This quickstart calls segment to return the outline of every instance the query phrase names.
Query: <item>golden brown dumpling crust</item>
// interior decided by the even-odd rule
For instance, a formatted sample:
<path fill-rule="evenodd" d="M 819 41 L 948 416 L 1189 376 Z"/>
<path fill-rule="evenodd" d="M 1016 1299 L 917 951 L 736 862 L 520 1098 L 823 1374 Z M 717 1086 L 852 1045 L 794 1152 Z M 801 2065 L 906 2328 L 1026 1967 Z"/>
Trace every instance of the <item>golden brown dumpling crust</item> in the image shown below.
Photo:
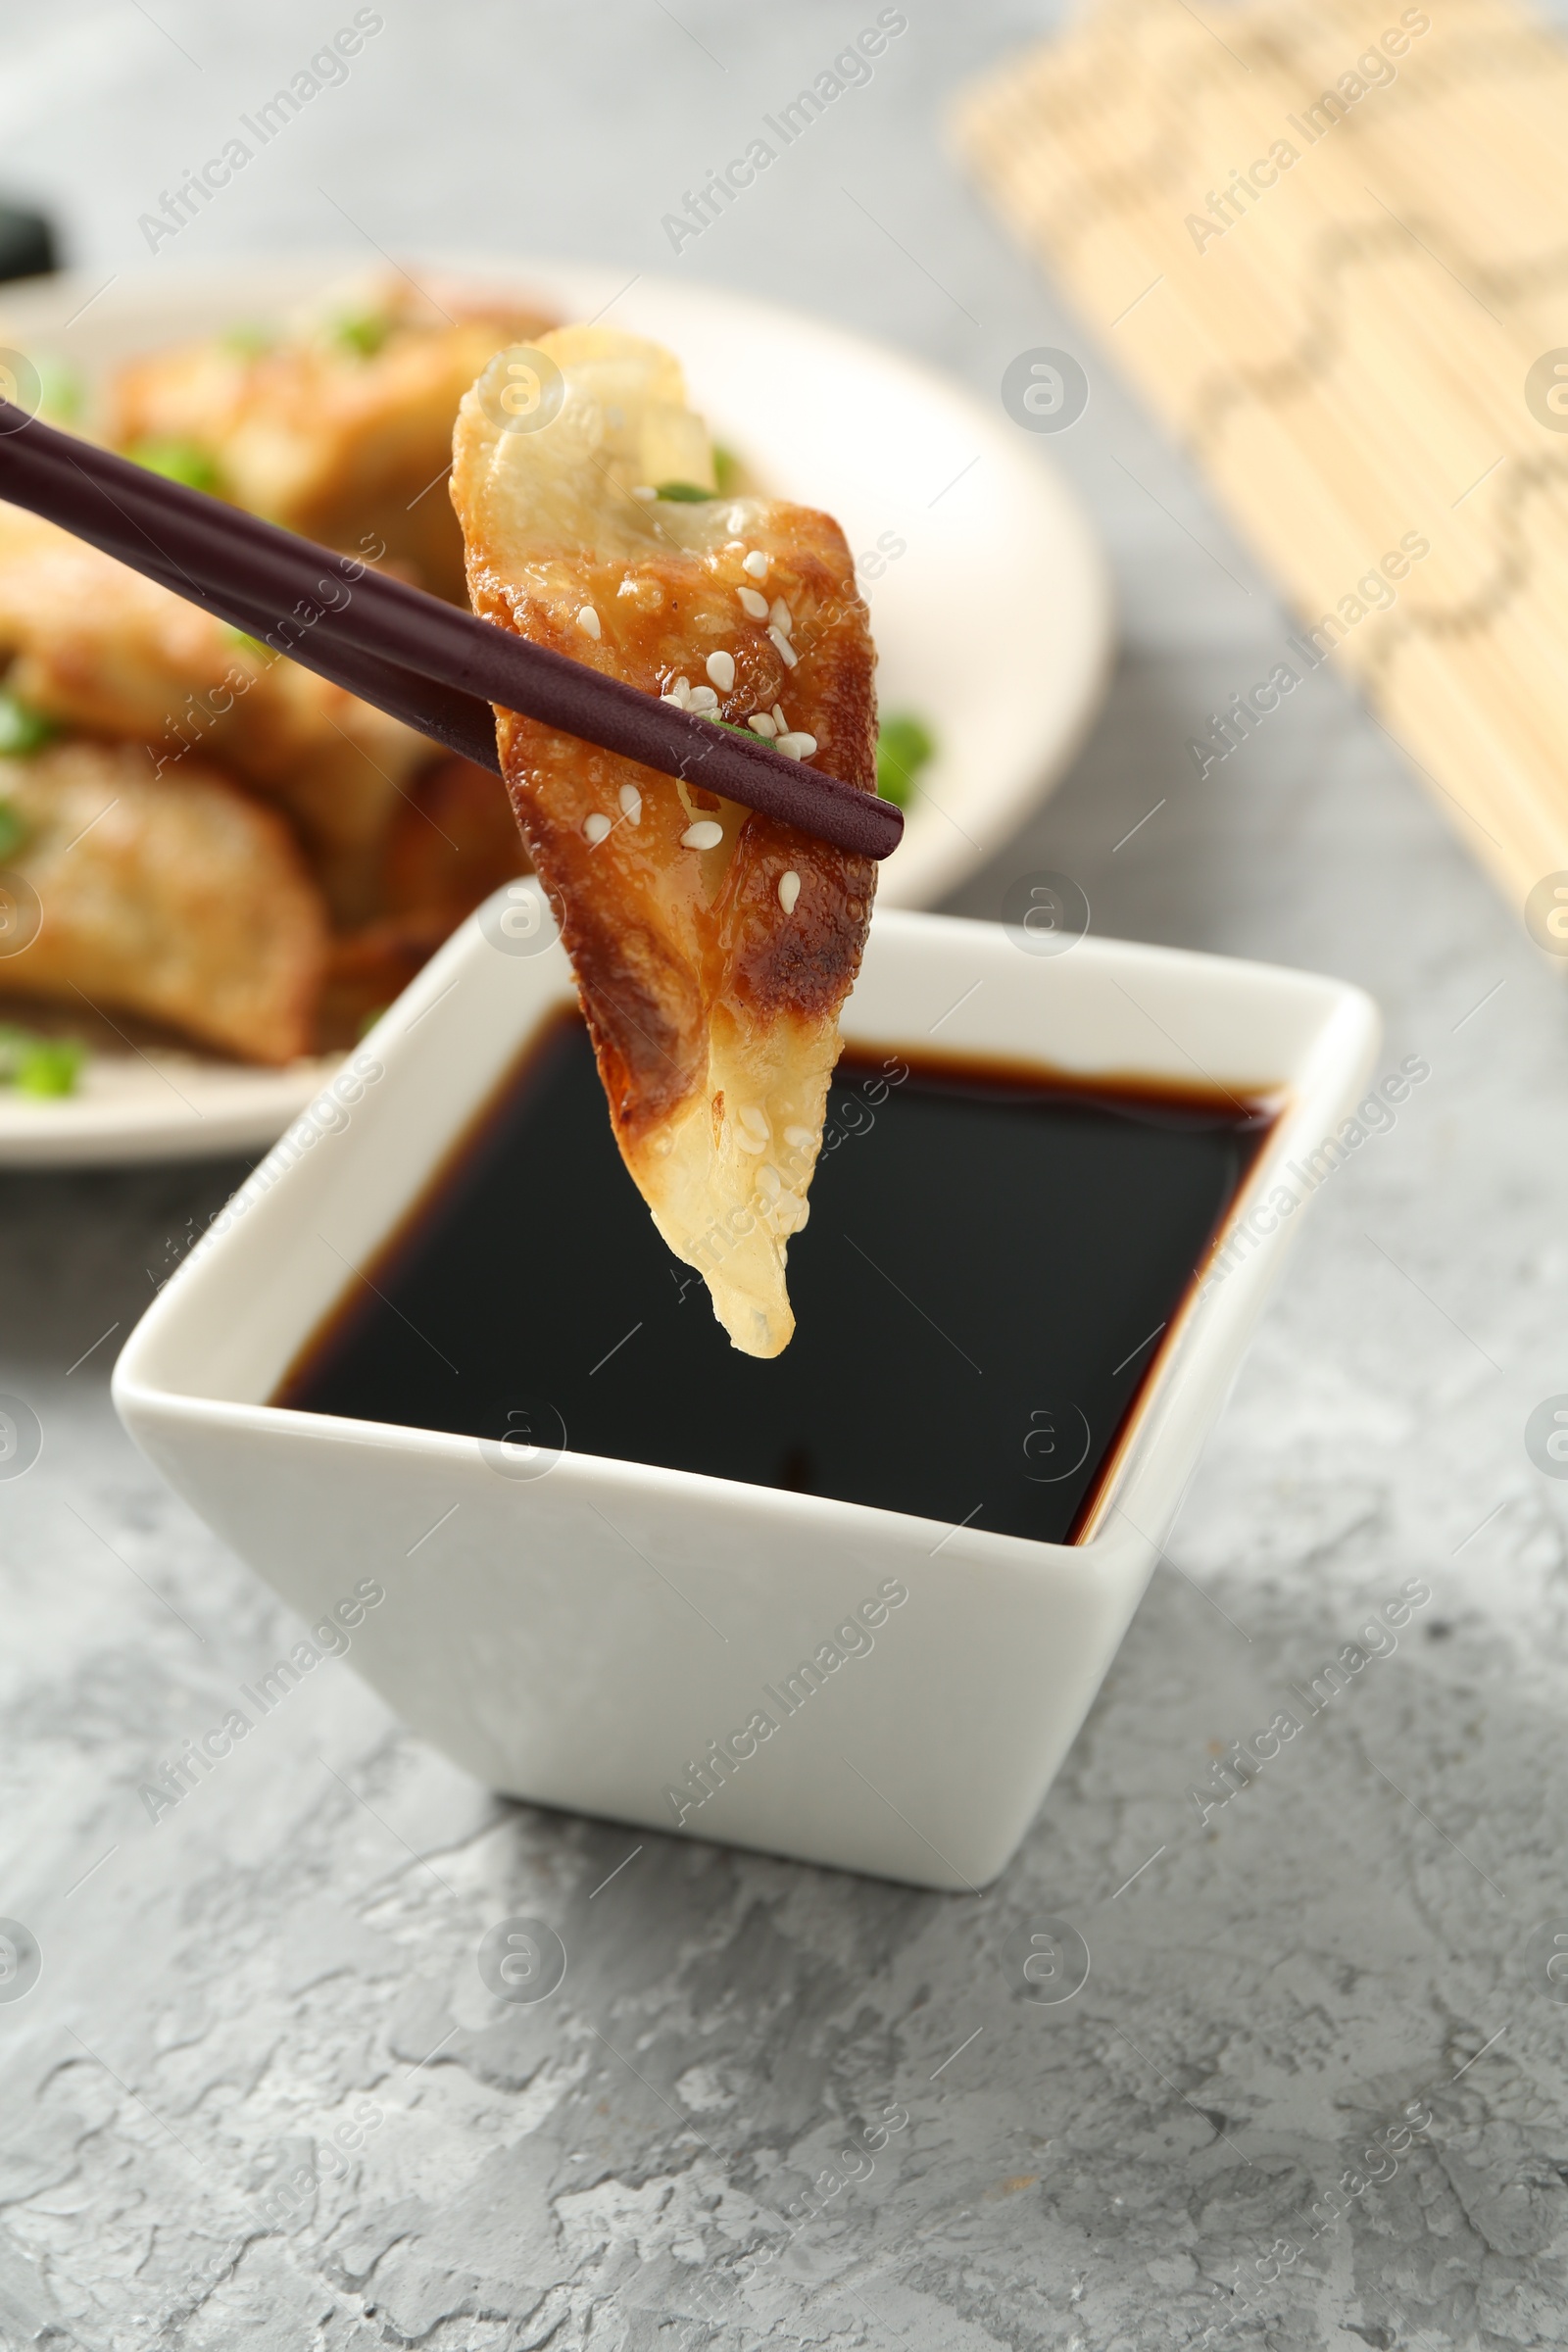
<path fill-rule="evenodd" d="M 188 760 L 177 779 L 153 780 L 144 749 L 80 742 L 54 746 L 25 759 L 0 760 L 0 804 L 19 839 L 5 862 L 35 894 L 42 919 L 31 945 L 0 960 L 0 993 L 87 1001 L 94 1008 L 139 1015 L 249 1059 L 281 1065 L 312 1050 L 313 1021 L 326 952 L 325 910 L 285 823 L 209 765 Z"/>
<path fill-rule="evenodd" d="M 497 725 L 513 802 L 533 860 L 562 905 L 564 934 L 581 984 L 619 1135 L 634 1141 L 702 1082 L 709 1018 L 727 1008 L 751 1021 L 834 1019 L 858 961 L 875 866 L 695 787 L 683 795 L 670 779 L 502 710 Z M 584 565 L 580 584 L 604 612 L 602 640 L 587 656 L 596 665 L 657 694 L 695 665 L 690 646 L 734 641 L 732 569 L 743 582 L 738 558 L 703 581 L 658 558 L 631 573 Z M 869 787 L 874 776 L 874 712 L 864 629 L 835 625 L 790 673 L 767 640 L 738 656 L 736 685 L 719 710 L 767 710 L 787 695 L 791 724 L 840 748 L 842 759 L 826 770 Z M 769 586 L 795 606 L 799 643 L 811 646 L 813 614 L 830 601 L 842 606 L 849 560 L 839 528 L 827 516 L 774 505 L 752 544 L 787 543 L 769 572 Z M 547 606 L 514 594 L 480 566 L 470 589 L 477 612 L 556 650 L 583 659 L 582 633 L 562 629 Z M 582 829 L 595 808 L 619 816 L 622 785 L 643 796 L 642 816 L 593 844 Z M 705 815 L 724 825 L 725 842 L 704 856 L 681 848 L 681 836 Z M 777 885 L 792 870 L 802 883 L 792 915 L 784 915 Z M 650 612 L 620 590 L 631 577 L 662 600 Z"/>
<path fill-rule="evenodd" d="M 529 853 L 551 895 L 572 959 L 621 1152 L 669 1247 L 704 1273 L 733 1343 L 752 1354 L 776 1354 L 794 1329 L 783 1279 L 787 1239 L 804 1224 L 828 1085 L 839 1049 L 837 1014 L 858 969 L 876 875 L 872 861 L 504 710 L 497 713 L 503 764 Z M 683 503 L 635 497 L 662 464 L 701 486 L 710 477 L 706 432 L 685 406 L 678 368 L 659 348 L 600 329 L 567 329 L 541 342 L 565 376 L 566 406 L 545 431 L 504 432 L 483 382 L 459 416 L 453 494 L 467 541 L 470 600 L 486 617 L 645 689 L 701 706 L 736 725 L 759 713 L 822 771 L 875 790 L 874 654 L 848 549 L 836 522 L 812 510 L 757 498 Z"/>

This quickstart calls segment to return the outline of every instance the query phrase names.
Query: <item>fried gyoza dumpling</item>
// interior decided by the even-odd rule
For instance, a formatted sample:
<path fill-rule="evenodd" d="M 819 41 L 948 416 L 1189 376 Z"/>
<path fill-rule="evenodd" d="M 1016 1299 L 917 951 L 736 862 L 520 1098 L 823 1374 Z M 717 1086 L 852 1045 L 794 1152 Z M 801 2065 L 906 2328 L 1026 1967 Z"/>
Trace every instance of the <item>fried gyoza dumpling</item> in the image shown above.
<path fill-rule="evenodd" d="M 779 1353 L 794 1330 L 784 1279 L 787 1240 L 802 1227 L 838 1044 L 837 1014 L 858 969 L 875 880 L 874 862 L 502 710 L 497 726 L 505 772 L 527 846 L 561 918 L 623 1157 L 669 1248 L 706 1276 L 718 1317 L 737 1348 L 760 1357 Z M 563 379 L 563 406 L 539 430 L 512 430 L 508 354 L 499 354 L 460 411 L 451 493 L 465 531 L 472 606 L 494 621 L 666 698 L 775 739 L 781 748 L 864 790 L 874 791 L 874 653 L 844 536 L 828 515 L 774 500 L 715 498 L 708 432 L 688 407 L 678 364 L 659 347 L 610 330 L 580 326 L 540 339 Z"/>
<path fill-rule="evenodd" d="M 313 318 L 269 346 L 239 333 L 161 352 L 122 368 L 112 391 L 108 433 L 117 446 L 201 469 L 198 485 L 330 547 L 357 553 L 372 535 L 420 586 L 460 603 L 464 596 L 463 548 L 442 484 L 458 402 L 498 347 L 530 339 L 552 321 L 513 299 L 439 286 L 427 295 L 399 275 L 340 288 Z"/>
<path fill-rule="evenodd" d="M 208 758 L 286 805 L 321 860 L 341 916 L 352 920 L 368 909 L 356 905 L 409 779 L 432 755 L 425 738 L 314 673 L 254 644 L 200 609 L 37 516 L 0 504 L 0 655 L 16 657 L 6 684 L 28 705 L 67 725 L 144 743 L 152 752 L 147 771 L 177 775 L 189 758 Z"/>
<path fill-rule="evenodd" d="M 458 924 L 503 883 L 527 871 L 528 863 L 504 785 L 493 772 L 454 756 L 424 771 L 393 817 L 380 859 L 378 900 L 382 912 L 334 939 L 318 1017 L 320 1045 L 351 1045 L 363 1034 L 366 1022 L 391 1003 Z"/>
<path fill-rule="evenodd" d="M 284 821 L 209 766 L 192 759 L 175 778 L 152 780 L 143 749 L 79 742 L 56 745 L 24 759 L 0 759 L 0 830 L 6 869 L 31 889 L 41 920 L 29 945 L 0 959 L 0 993 L 86 1000 L 94 1008 L 135 1013 L 250 1059 L 282 1064 L 307 1052 L 327 941 L 323 906 Z"/>

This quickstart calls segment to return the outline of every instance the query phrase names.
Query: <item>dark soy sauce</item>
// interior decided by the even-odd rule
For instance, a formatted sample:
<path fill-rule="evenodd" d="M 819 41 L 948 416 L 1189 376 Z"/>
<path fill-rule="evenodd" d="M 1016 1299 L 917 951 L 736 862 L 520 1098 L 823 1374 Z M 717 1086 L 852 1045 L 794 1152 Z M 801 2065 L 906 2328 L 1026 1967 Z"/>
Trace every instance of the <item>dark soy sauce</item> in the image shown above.
<path fill-rule="evenodd" d="M 850 1049 L 838 1066 L 808 1227 L 788 1254 L 797 1335 L 779 1359 L 758 1362 L 733 1349 L 712 1315 L 701 1278 L 669 1256 L 619 1159 L 585 1029 L 574 1013 L 548 1022 L 394 1235 L 316 1334 L 272 1400 L 299 1410 L 554 1446 L 817 1494 L 1044 1541 L 1072 1541 L 1089 1516 L 1102 1471 L 1174 1318 L 1271 1123 L 1271 1111 L 1213 1093 L 1078 1084 L 1050 1072 Z"/>

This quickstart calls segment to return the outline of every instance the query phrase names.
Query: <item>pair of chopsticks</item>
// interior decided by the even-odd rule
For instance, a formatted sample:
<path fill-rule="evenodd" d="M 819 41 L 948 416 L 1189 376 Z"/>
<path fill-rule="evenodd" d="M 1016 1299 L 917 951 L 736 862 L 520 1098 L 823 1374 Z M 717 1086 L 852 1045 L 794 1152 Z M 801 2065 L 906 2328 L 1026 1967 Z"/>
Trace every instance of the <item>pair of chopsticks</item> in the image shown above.
<path fill-rule="evenodd" d="M 263 642 L 279 643 L 292 659 L 478 764 L 500 774 L 492 705 L 502 707 L 808 831 L 848 853 L 882 859 L 900 843 L 904 816 L 896 806 L 566 657 L 64 432 L 0 399 L 0 497 L 53 522 Z"/>

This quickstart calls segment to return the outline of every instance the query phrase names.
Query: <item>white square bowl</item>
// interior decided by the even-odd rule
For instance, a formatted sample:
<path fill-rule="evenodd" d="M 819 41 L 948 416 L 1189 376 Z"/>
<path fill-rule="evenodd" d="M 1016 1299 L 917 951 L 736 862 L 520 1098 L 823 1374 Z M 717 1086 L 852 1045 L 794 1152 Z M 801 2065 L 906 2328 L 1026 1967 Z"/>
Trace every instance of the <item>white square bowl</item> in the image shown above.
<path fill-rule="evenodd" d="M 266 1401 L 350 1277 L 393 1231 L 539 1024 L 574 993 L 560 945 L 502 952 L 496 901 L 453 937 L 244 1186 L 149 1310 L 120 1356 L 113 1393 L 126 1429 L 175 1489 L 308 1621 L 319 1620 L 368 1576 L 387 1592 L 356 1633 L 352 1663 L 411 1727 L 490 1787 L 532 1801 L 946 1889 L 981 1886 L 1004 1865 L 1037 1809 L 1120 1642 L 1299 1213 L 1268 1210 L 1281 1186 L 1306 1206 L 1287 1170 L 1335 1127 L 1363 1086 L 1379 1032 L 1371 1002 L 1345 983 L 1254 964 L 1086 937 L 1058 956 L 1028 953 L 1001 926 L 892 911 L 878 914 L 843 1026 L 848 1039 L 918 1054 L 940 1021 L 942 1048 L 1110 1079 L 1135 1076 L 1277 1096 L 1283 1107 L 1229 1215 L 1278 1229 L 1194 1288 L 1154 1358 L 1078 1544 L 1046 1544 L 826 1498 L 566 1451 L 531 1480 L 497 1475 L 475 1439 L 282 1409 Z M 784 1687 L 801 1662 L 821 1658 L 813 1678 Z"/>

